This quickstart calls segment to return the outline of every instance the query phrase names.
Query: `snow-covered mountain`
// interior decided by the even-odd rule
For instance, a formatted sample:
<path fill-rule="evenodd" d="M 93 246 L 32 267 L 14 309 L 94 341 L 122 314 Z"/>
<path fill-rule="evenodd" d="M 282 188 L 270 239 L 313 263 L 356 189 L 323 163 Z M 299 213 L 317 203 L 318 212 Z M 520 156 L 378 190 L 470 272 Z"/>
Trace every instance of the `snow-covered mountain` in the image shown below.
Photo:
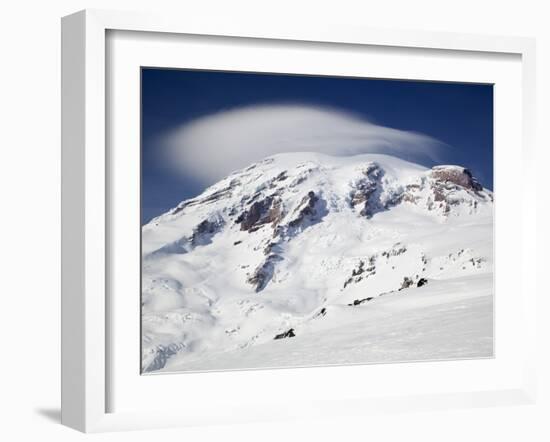
<path fill-rule="evenodd" d="M 492 356 L 493 347 L 492 289 L 493 242 L 493 193 L 483 188 L 467 169 L 456 166 L 439 166 L 429 169 L 390 156 L 370 154 L 347 157 L 336 157 L 315 153 L 278 154 L 238 171 L 148 223 L 142 230 L 142 366 L 143 372 L 311 365 Z"/>

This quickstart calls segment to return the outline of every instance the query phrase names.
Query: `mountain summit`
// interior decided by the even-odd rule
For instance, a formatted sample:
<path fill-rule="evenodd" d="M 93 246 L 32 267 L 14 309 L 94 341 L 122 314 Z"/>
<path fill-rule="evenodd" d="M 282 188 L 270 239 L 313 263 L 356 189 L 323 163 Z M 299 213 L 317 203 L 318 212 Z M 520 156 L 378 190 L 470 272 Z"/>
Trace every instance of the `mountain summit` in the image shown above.
<path fill-rule="evenodd" d="M 338 158 L 316 153 L 290 153 L 273 156 L 235 172 L 192 199 L 187 200 L 142 227 L 142 371 L 164 370 L 168 371 L 375 362 L 412 359 L 487 356 L 492 352 L 492 232 L 493 196 L 463 167 L 442 165 L 429 169 L 386 155 L 372 154 Z M 466 344 L 455 341 L 466 333 Z M 409 333 L 416 333 L 418 342 Z"/>

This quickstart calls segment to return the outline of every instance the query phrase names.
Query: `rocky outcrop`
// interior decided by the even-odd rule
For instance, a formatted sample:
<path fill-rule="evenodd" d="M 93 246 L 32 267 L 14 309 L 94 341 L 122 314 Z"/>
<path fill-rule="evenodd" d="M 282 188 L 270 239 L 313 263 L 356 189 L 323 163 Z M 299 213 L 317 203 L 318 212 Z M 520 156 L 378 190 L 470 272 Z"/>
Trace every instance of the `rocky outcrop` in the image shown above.
<path fill-rule="evenodd" d="M 357 306 L 370 301 L 374 299 L 374 297 L 368 297 L 366 298 L 360 299 L 356 299 L 351 303 L 347 305 L 349 306 Z"/>
<path fill-rule="evenodd" d="M 291 227 L 294 228 L 304 223 L 304 221 L 308 219 L 313 222 L 318 213 L 316 209 L 316 205 L 319 200 L 317 196 L 314 191 L 309 191 L 307 195 L 303 199 L 298 207 L 295 211 L 295 217 L 287 224 Z"/>
<path fill-rule="evenodd" d="M 401 286 L 398 290 L 400 291 L 401 290 L 406 289 L 414 285 L 414 281 L 412 278 L 408 277 L 404 277 Z"/>
<path fill-rule="evenodd" d="M 274 273 L 276 263 L 282 260 L 283 258 L 276 254 L 270 254 L 261 265 L 257 267 L 251 275 L 247 278 L 247 282 L 255 287 L 255 291 L 258 292 L 262 291 L 267 285 L 272 278 Z"/>
<path fill-rule="evenodd" d="M 234 221 L 239 224 L 242 231 L 254 232 L 265 225 L 270 224 L 276 227 L 280 222 L 283 215 L 283 206 L 280 198 L 273 196 L 268 196 L 268 197 L 252 203 L 248 209 L 241 213 L 241 215 Z"/>
<path fill-rule="evenodd" d="M 430 184 L 433 197 L 433 205 L 431 202 L 429 209 L 441 209 L 445 215 L 450 213 L 453 206 L 464 204 L 468 205 L 473 210 L 477 210 L 478 201 L 474 198 L 481 198 L 485 199 L 486 195 L 482 194 L 483 188 L 473 176 L 468 169 L 458 166 L 436 166 L 431 169 L 430 175 L 432 179 Z M 457 195 L 461 190 L 467 192 L 462 196 Z"/>
<path fill-rule="evenodd" d="M 314 317 L 316 318 L 326 316 L 327 312 L 327 310 L 324 306 Z"/>
<path fill-rule="evenodd" d="M 395 257 L 407 252 L 407 247 L 404 245 L 398 242 L 398 243 L 394 244 L 391 249 L 383 251 L 380 256 L 387 258 L 388 259 L 391 257 Z"/>
<path fill-rule="evenodd" d="M 276 335 L 274 338 L 276 340 L 287 338 L 295 337 L 296 336 L 293 328 L 289 329 L 289 330 L 282 333 Z"/>
<path fill-rule="evenodd" d="M 284 223 L 277 225 L 272 236 L 278 238 L 278 241 L 288 241 L 307 228 L 321 221 L 328 212 L 326 206 L 326 202 L 313 191 L 309 191 L 302 199 L 289 216 L 286 217 Z M 280 220 L 285 216 L 282 212 L 278 218 Z"/>
<path fill-rule="evenodd" d="M 358 266 L 352 270 L 352 274 L 345 282 L 343 288 L 344 290 L 350 283 L 357 283 L 372 276 L 376 274 L 376 256 L 374 255 L 370 257 L 369 256 L 368 261 L 360 260 Z"/>
<path fill-rule="evenodd" d="M 311 190 L 302 200 L 293 213 L 292 219 L 286 224 L 281 224 L 284 214 L 281 200 L 276 197 L 269 197 L 252 204 L 249 210 L 243 213 L 236 221 L 241 223 L 241 230 L 252 232 L 267 224 L 271 224 L 274 228 L 273 235 L 274 239 L 265 246 L 264 253 L 267 257 L 259 267 L 247 278 L 247 282 L 255 287 L 256 292 L 262 291 L 272 279 L 277 263 L 283 259 L 277 252 L 281 242 L 291 240 L 297 233 L 310 225 L 319 221 L 325 215 L 321 199 Z"/>
<path fill-rule="evenodd" d="M 278 183 L 287 180 L 288 176 L 287 172 L 285 171 L 283 171 L 276 176 L 270 181 L 269 186 L 270 188 L 274 188 L 277 187 Z"/>
<path fill-rule="evenodd" d="M 385 208 L 380 199 L 380 181 L 384 174 L 383 170 L 376 163 L 369 163 L 363 171 L 364 178 L 352 184 L 353 189 L 350 195 L 350 204 L 352 208 L 360 207 L 360 215 L 370 218 L 377 212 Z"/>
<path fill-rule="evenodd" d="M 213 216 L 202 221 L 194 228 L 191 236 L 186 235 L 173 242 L 169 243 L 145 256 L 146 259 L 154 258 L 156 256 L 164 254 L 184 254 L 189 252 L 198 246 L 202 246 L 210 244 L 214 236 L 221 231 L 225 223 L 223 217 L 219 216 Z"/>
<path fill-rule="evenodd" d="M 417 287 L 421 287 L 427 284 L 428 282 L 429 281 L 425 278 L 420 278 L 417 283 Z"/>
<path fill-rule="evenodd" d="M 440 184 L 461 186 L 463 188 L 475 191 L 481 191 L 483 188 L 468 169 L 458 166 L 434 166 L 431 171 L 431 175 L 436 182 Z"/>
<path fill-rule="evenodd" d="M 211 243 L 212 237 L 221 230 L 224 224 L 223 218 L 216 218 L 214 219 L 206 219 L 197 225 L 193 232 L 190 242 L 193 248 L 200 245 L 205 245 Z"/>
<path fill-rule="evenodd" d="M 438 212 L 444 216 L 450 215 L 455 207 L 463 207 L 470 213 L 475 213 L 478 209 L 480 203 L 492 202 L 492 194 L 484 189 L 468 169 L 458 166 L 435 166 L 425 175 L 421 177 L 415 182 L 406 184 L 401 191 L 395 198 L 395 204 L 403 202 L 424 206 L 430 211 Z"/>

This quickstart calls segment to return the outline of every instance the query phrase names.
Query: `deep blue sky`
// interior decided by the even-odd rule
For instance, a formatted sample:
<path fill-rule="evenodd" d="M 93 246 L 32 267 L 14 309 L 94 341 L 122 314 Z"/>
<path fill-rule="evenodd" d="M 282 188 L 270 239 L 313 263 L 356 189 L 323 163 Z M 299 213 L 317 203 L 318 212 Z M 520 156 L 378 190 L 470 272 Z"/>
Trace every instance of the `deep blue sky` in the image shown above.
<path fill-rule="evenodd" d="M 373 123 L 398 129 L 423 133 L 448 144 L 451 148 L 446 150 L 445 163 L 462 165 L 469 168 L 485 187 L 493 189 L 493 85 L 367 79 L 202 71 L 142 68 L 142 219 L 143 223 L 173 207 L 181 201 L 196 195 L 203 190 L 202 186 L 168 170 L 159 161 L 160 139 L 174 129 L 194 119 L 216 112 L 246 105 L 263 104 L 294 103 L 330 106 L 352 112 L 368 119 Z"/>

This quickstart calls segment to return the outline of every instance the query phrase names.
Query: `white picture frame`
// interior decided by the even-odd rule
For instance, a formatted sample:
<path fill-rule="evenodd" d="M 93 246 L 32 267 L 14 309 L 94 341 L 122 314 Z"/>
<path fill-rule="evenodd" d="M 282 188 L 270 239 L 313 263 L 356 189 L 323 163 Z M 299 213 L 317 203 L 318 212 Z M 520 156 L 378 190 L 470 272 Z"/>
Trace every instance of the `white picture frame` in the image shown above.
<path fill-rule="evenodd" d="M 533 39 L 408 31 L 393 31 L 307 24 L 299 27 L 278 23 L 216 22 L 195 17 L 154 16 L 150 14 L 87 10 L 63 18 L 62 25 L 62 354 L 62 424 L 87 432 L 279 419 L 298 417 L 369 413 L 373 411 L 394 411 L 532 403 L 535 399 L 535 306 L 537 293 L 534 274 L 536 266 L 535 208 L 536 194 L 528 185 L 535 162 L 534 125 L 535 85 L 535 44 Z M 194 412 L 141 409 L 137 411 L 113 410 L 109 403 L 109 394 L 113 386 L 109 375 L 112 362 L 109 340 L 109 328 L 112 323 L 109 299 L 109 247 L 112 231 L 106 227 L 111 199 L 109 183 L 106 121 L 108 117 L 106 70 L 108 55 L 106 37 L 110 31 L 149 32 L 176 35 L 216 36 L 222 38 L 266 39 L 276 41 L 363 46 L 374 46 L 381 48 L 425 49 L 474 53 L 479 57 L 489 54 L 509 54 L 519 57 L 521 65 L 521 132 L 521 170 L 524 186 L 520 191 L 523 210 L 518 215 L 521 228 L 521 292 L 518 296 L 522 314 L 518 320 L 524 337 L 531 336 L 517 362 L 522 367 L 520 375 L 499 387 L 480 388 L 460 392 L 440 390 L 423 394 L 395 393 L 375 397 L 336 395 L 312 399 L 303 407 L 254 404 L 253 399 L 235 404 L 229 412 L 207 413 L 200 407 Z M 244 371 L 239 377 L 264 376 Z M 363 368 L 359 366 L 353 368 L 356 374 Z"/>

